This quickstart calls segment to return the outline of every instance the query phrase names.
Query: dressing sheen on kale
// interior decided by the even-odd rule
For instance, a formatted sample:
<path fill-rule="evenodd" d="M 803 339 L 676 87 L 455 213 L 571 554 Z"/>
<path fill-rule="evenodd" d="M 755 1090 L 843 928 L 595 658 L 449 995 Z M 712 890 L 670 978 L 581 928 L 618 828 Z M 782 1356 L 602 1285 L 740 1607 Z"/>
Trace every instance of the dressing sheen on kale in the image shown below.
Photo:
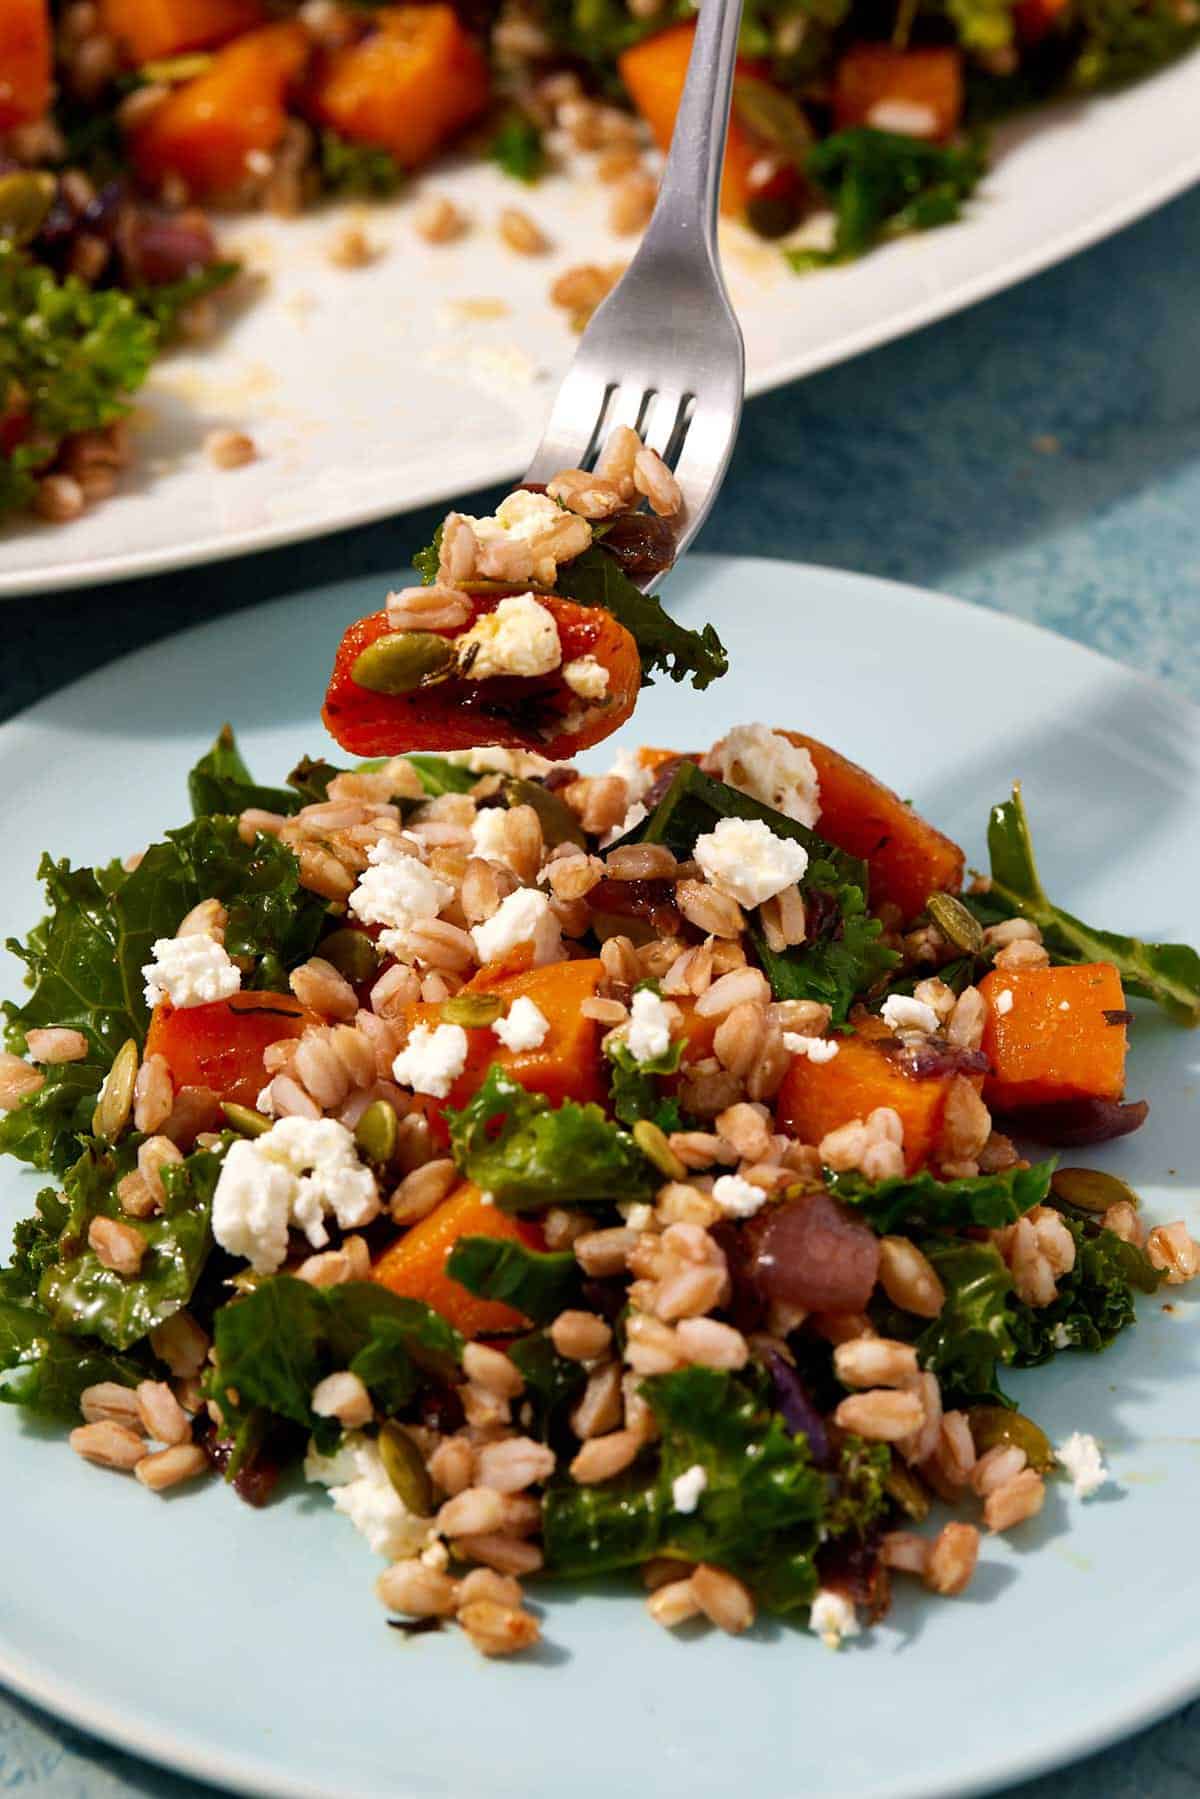
<path fill-rule="evenodd" d="M 961 1230 L 972 1226 L 999 1230 L 1046 1200 L 1055 1164 L 1051 1160 L 1034 1166 L 942 1181 L 925 1171 L 873 1183 L 856 1173 L 834 1174 L 827 1181 L 832 1193 L 861 1213 L 878 1233 L 888 1235 L 901 1231 L 940 1229 Z"/>
<path fill-rule="evenodd" d="M 749 925 L 757 956 L 776 999 L 811 999 L 831 1006 L 834 1022 L 844 1022 L 853 1001 L 896 965 L 899 957 L 881 942 L 881 924 L 866 911 L 867 875 L 865 862 L 829 845 L 810 828 L 704 773 L 693 761 L 684 760 L 655 810 L 624 841 L 662 842 L 682 860 L 692 857 L 698 837 L 711 833 L 721 818 L 732 817 L 761 820 L 777 835 L 798 842 L 808 851 L 809 863 L 800 884 L 809 911 L 809 935 L 803 943 L 778 953 L 771 950 L 755 920 Z"/>
<path fill-rule="evenodd" d="M 546 1489 L 543 1530 L 548 1572 L 576 1577 L 632 1566 L 658 1554 L 718 1564 L 749 1583 L 763 1608 L 782 1612 L 809 1602 L 819 1585 L 813 1555 L 833 1516 L 839 1529 L 865 1530 L 882 1512 L 887 1450 L 866 1449 L 858 1459 L 877 1466 L 877 1480 L 857 1474 L 845 1487 L 813 1466 L 805 1438 L 791 1436 L 761 1395 L 758 1379 L 699 1367 L 648 1378 L 640 1388 L 660 1427 L 662 1441 L 625 1475 L 594 1488 L 560 1481 Z M 672 1487 L 676 1478 L 698 1464 L 707 1477 L 693 1512 L 675 1509 Z"/>
<path fill-rule="evenodd" d="M 313 1389 L 328 1372 L 348 1368 L 362 1379 L 385 1414 L 403 1408 L 427 1377 L 442 1382 L 453 1374 L 461 1359 L 462 1337 L 447 1321 L 421 1302 L 397 1296 L 378 1284 L 361 1281 L 321 1290 L 289 1275 L 271 1277 L 246 1295 L 218 1309 L 214 1319 L 215 1367 L 209 1378 L 210 1395 L 220 1407 L 228 1433 L 240 1444 L 260 1426 L 261 1414 L 268 1413 L 303 1427 L 326 1452 L 336 1444 L 341 1428 L 336 1419 L 316 1417 L 309 1405 Z"/>
<path fill-rule="evenodd" d="M 543 1095 L 529 1092 L 494 1063 L 477 1092 L 462 1109 L 447 1111 L 452 1154 L 463 1175 L 490 1194 L 503 1210 L 519 1213 L 544 1210 L 555 1205 L 587 1206 L 648 1197 L 658 1183 L 658 1173 L 626 1132 L 610 1122 L 598 1105 L 567 1101 L 555 1109 Z"/>
<path fill-rule="evenodd" d="M 303 801 L 295 790 L 260 786 L 255 782 L 238 748 L 232 726 L 225 723 L 210 748 L 189 772 L 187 785 L 193 816 L 202 817 L 214 814 L 236 815 L 249 807 L 286 815 L 298 811 Z"/>
<path fill-rule="evenodd" d="M 990 924 L 1019 914 L 1037 925 L 1053 961 L 1066 964 L 1106 961 L 1118 968 L 1126 992 L 1153 1000 L 1178 1021 L 1193 1026 L 1200 1022 L 1200 953 L 1186 944 L 1145 943 L 1134 937 L 1095 929 L 1055 905 L 1042 889 L 1029 824 L 1019 783 L 1014 785 L 1012 798 L 991 808 L 988 831 L 991 884 L 988 894 L 963 898 L 980 920 Z"/>

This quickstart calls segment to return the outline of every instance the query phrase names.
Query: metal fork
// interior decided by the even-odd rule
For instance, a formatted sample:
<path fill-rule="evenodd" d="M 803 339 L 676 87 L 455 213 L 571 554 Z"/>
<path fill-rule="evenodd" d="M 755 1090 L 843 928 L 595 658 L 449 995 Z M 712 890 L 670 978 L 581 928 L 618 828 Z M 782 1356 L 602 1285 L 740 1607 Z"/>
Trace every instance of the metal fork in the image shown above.
<path fill-rule="evenodd" d="M 677 558 L 689 546 L 715 501 L 729 463 L 742 411 L 744 382 L 744 343 L 723 279 L 716 240 L 717 216 L 742 0 L 703 0 L 658 201 L 642 242 L 625 275 L 592 317 L 553 403 L 547 426 L 525 480 L 545 484 L 564 468 L 590 468 L 614 426 L 633 426 L 673 469 L 685 500 L 676 540 Z"/>

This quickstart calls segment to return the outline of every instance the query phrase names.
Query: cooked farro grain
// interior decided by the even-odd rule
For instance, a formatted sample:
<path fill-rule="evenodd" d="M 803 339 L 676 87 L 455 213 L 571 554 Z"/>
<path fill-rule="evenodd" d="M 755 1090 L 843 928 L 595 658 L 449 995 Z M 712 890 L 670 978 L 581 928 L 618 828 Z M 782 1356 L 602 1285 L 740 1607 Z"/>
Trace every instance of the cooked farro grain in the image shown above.
<path fill-rule="evenodd" d="M 376 259 L 377 250 L 360 224 L 348 223 L 339 228 L 328 241 L 326 248 L 327 258 L 333 266 L 345 269 L 363 268 Z"/>
<path fill-rule="evenodd" d="M 635 488 L 647 498 L 654 512 L 663 517 L 674 517 L 681 512 L 683 505 L 683 494 L 676 479 L 658 453 L 649 447 L 643 447 L 635 457 L 633 476 Z"/>
<path fill-rule="evenodd" d="M 707 935 L 725 939 L 733 939 L 740 935 L 745 923 L 741 909 L 736 902 L 699 880 L 688 879 L 679 881 L 675 893 L 676 904 L 686 920 Z"/>
<path fill-rule="evenodd" d="M 457 1602 L 459 1607 L 481 1600 L 489 1600 L 496 1604 L 517 1607 L 523 1604 L 524 1594 L 519 1582 L 511 1576 L 501 1574 L 487 1567 L 478 1567 L 469 1571 L 458 1583 Z"/>
<path fill-rule="evenodd" d="M 149 1136 L 139 1147 L 137 1154 L 137 1171 L 156 1205 L 161 1207 L 164 1201 L 165 1193 L 161 1172 L 165 1166 L 181 1164 L 183 1158 L 182 1153 L 170 1139 L 161 1135 Z"/>
<path fill-rule="evenodd" d="M 631 1465 L 642 1447 L 642 1438 L 635 1432 L 626 1428 L 586 1440 L 569 1465 L 569 1473 L 578 1484 L 599 1484 L 611 1479 Z"/>
<path fill-rule="evenodd" d="M 428 1463 L 428 1472 L 438 1487 L 450 1498 L 458 1495 L 474 1484 L 476 1472 L 476 1450 L 466 1437 L 456 1436 L 444 1439 L 431 1454 Z"/>
<path fill-rule="evenodd" d="M 672 1629 L 698 1615 L 702 1610 L 691 1577 L 680 1580 L 674 1580 L 660 1586 L 650 1594 L 646 1602 L 646 1608 L 652 1618 L 665 1628 Z"/>
<path fill-rule="evenodd" d="M 617 1429 L 622 1420 L 622 1376 L 619 1364 L 612 1362 L 590 1372 L 583 1394 L 569 1416 L 573 1433 L 582 1440 L 598 1438 Z"/>
<path fill-rule="evenodd" d="M 1136 1209 L 1130 1202 L 1122 1200 L 1111 1205 L 1104 1213 L 1101 1221 L 1104 1227 L 1112 1231 L 1124 1241 L 1143 1246 L 1146 1240 L 1146 1231 Z"/>
<path fill-rule="evenodd" d="M 477 1561 L 499 1573 L 519 1577 L 535 1574 L 545 1563 L 541 1548 L 535 1543 L 499 1532 L 488 1532 L 457 1537 L 453 1542 L 454 1552 L 462 1558 Z"/>
<path fill-rule="evenodd" d="M 503 242 L 511 249 L 523 255 L 541 255 L 550 247 L 548 238 L 534 219 L 523 209 L 509 206 L 501 210 L 498 222 L 498 232 Z"/>
<path fill-rule="evenodd" d="M 518 1607 L 505 1606 L 483 1598 L 464 1605 L 457 1614 L 458 1620 L 474 1647 L 486 1656 L 499 1656 L 511 1654 L 533 1646 L 540 1640 L 540 1625 L 531 1614 Z"/>
<path fill-rule="evenodd" d="M 117 1182 L 116 1195 L 121 1208 L 126 1216 L 136 1218 L 149 1218 L 160 1209 L 159 1202 L 139 1171 L 135 1168 Z"/>
<path fill-rule="evenodd" d="M 727 1370 L 737 1370 L 745 1366 L 749 1359 L 749 1347 L 743 1334 L 731 1325 L 706 1317 L 688 1317 L 680 1320 L 675 1328 L 676 1343 L 689 1364 Z"/>
<path fill-rule="evenodd" d="M 856 1339 L 836 1347 L 834 1353 L 834 1371 L 843 1385 L 855 1388 L 886 1387 L 897 1386 L 918 1371 L 916 1350 L 912 1345 L 880 1337 Z"/>
<path fill-rule="evenodd" d="M 187 1442 L 191 1437 L 191 1423 L 170 1387 L 164 1382 L 145 1380 L 138 1384 L 135 1395 L 136 1406 L 142 1429 L 146 1435 L 168 1445 L 175 1445 Z"/>
<path fill-rule="evenodd" d="M 527 1437 L 514 1437 L 480 1447 L 477 1458 L 478 1478 L 481 1484 L 503 1494 L 515 1494 L 549 1478 L 555 1468 L 555 1456 L 550 1448 Z"/>
<path fill-rule="evenodd" d="M 370 1422 L 374 1415 L 374 1409 L 369 1392 L 360 1377 L 347 1369 L 327 1375 L 313 1388 L 310 1399 L 311 1410 L 319 1417 L 335 1418 L 346 1429 L 356 1429 Z"/>
<path fill-rule="evenodd" d="M 132 1226 L 104 1216 L 96 1216 L 90 1222 L 87 1235 L 89 1245 L 103 1266 L 124 1277 L 137 1276 L 147 1248 L 147 1239 Z"/>
<path fill-rule="evenodd" d="M 36 484 L 34 504 L 37 514 L 49 522 L 68 522 L 82 515 L 86 502 L 85 496 L 81 483 L 70 475 L 52 473 L 42 477 Z"/>
<path fill-rule="evenodd" d="M 449 197 L 444 195 L 429 195 L 422 200 L 413 212 L 412 219 L 413 228 L 419 237 L 429 244 L 445 244 L 461 237 L 467 228 L 467 217 Z"/>
<path fill-rule="evenodd" d="M 205 451 L 213 465 L 220 470 L 229 471 L 245 466 L 256 459 L 258 452 L 254 440 L 246 433 L 230 429 L 218 429 L 209 433 L 205 440 Z"/>
<path fill-rule="evenodd" d="M 967 1049 L 977 1049 L 981 1046 L 986 1015 L 986 1006 L 978 987 L 968 986 L 961 992 L 945 1030 L 949 1043 Z"/>
<path fill-rule="evenodd" d="M 637 1233 L 625 1227 L 613 1227 L 585 1233 L 576 1239 L 574 1246 L 576 1257 L 587 1276 L 602 1278 L 624 1272 L 628 1256 L 637 1243 Z"/>
<path fill-rule="evenodd" d="M 205 1366 L 210 1346 L 210 1338 L 188 1311 L 181 1310 L 155 1327 L 150 1334 L 150 1343 L 155 1354 L 176 1377 L 187 1378 L 198 1375 Z"/>
<path fill-rule="evenodd" d="M 1151 1230 L 1146 1238 L 1146 1253 L 1153 1266 L 1162 1270 L 1169 1285 L 1183 1284 L 1195 1277 L 1200 1268 L 1200 1247 L 1191 1236 L 1181 1219 Z"/>
<path fill-rule="evenodd" d="M 392 1563 L 377 1579 L 375 1589 L 378 1598 L 388 1610 L 412 1617 L 453 1617 L 460 1602 L 460 1584 L 444 1572 L 427 1566 L 418 1557 Z"/>
<path fill-rule="evenodd" d="M 322 958 L 314 956 L 291 972 L 288 984 L 292 992 L 303 1005 L 326 1018 L 345 1020 L 353 1018 L 359 1008 L 354 989 L 332 964 Z"/>
<path fill-rule="evenodd" d="M 886 1235 L 880 1243 L 879 1281 L 890 1300 L 900 1308 L 921 1317 L 937 1317 L 945 1302 L 945 1290 L 932 1265 L 920 1249 L 907 1238 Z"/>
<path fill-rule="evenodd" d="M 945 1525 L 932 1545 L 925 1574 L 926 1586 L 944 1596 L 952 1596 L 963 1592 L 971 1580 L 977 1562 L 980 1534 L 976 1527 L 960 1521 L 951 1521 Z"/>
<path fill-rule="evenodd" d="M 640 1376 L 671 1372 L 684 1364 L 684 1358 L 675 1331 L 666 1323 L 643 1312 L 632 1311 L 627 1322 L 626 1361 L 631 1369 Z"/>
<path fill-rule="evenodd" d="M 1011 1480 L 988 1495 L 984 1504 L 984 1523 L 992 1533 L 1002 1532 L 1036 1515 L 1043 1507 L 1045 1496 L 1045 1483 L 1033 1469 L 1025 1468 Z"/>
<path fill-rule="evenodd" d="M 612 1331 L 604 1319 L 594 1314 L 578 1310 L 568 1310 L 559 1314 L 550 1327 L 550 1335 L 556 1351 L 567 1359 L 581 1361 L 592 1361 L 607 1353 L 612 1341 Z"/>
<path fill-rule="evenodd" d="M 998 1444 L 976 1460 L 970 1471 L 969 1478 L 972 1489 L 980 1498 L 985 1498 L 1017 1476 L 1025 1468 L 1027 1458 L 1024 1450 L 1016 1445 Z"/>
<path fill-rule="evenodd" d="M 755 1621 L 755 1606 L 748 1588 L 738 1579 L 724 1570 L 701 1563 L 690 1577 L 691 1590 L 700 1608 L 712 1623 L 730 1634 L 739 1634 L 749 1628 Z"/>
<path fill-rule="evenodd" d="M 26 1034 L 26 1046 L 28 1055 L 34 1062 L 53 1065 L 74 1062 L 84 1059 L 88 1053 L 88 1040 L 81 1032 L 71 1029 L 59 1028 L 31 1029 Z"/>
<path fill-rule="evenodd" d="M 463 1371 L 470 1381 L 479 1385 L 500 1398 L 511 1399 L 518 1397 L 524 1390 L 524 1379 L 520 1371 L 504 1352 L 473 1342 L 467 1344 L 462 1355 Z"/>
<path fill-rule="evenodd" d="M 972 1475 L 977 1460 L 974 1441 L 966 1414 L 957 1409 L 943 1413 L 936 1453 L 939 1469 L 952 1486 L 964 1486 Z"/>
<path fill-rule="evenodd" d="M 45 1083 L 45 1076 L 15 1054 L 0 1051 L 0 1110 L 11 1111 L 27 1097 L 39 1091 Z"/>
<path fill-rule="evenodd" d="M 70 1447 L 82 1458 L 116 1470 L 131 1470 L 149 1454 L 148 1444 L 138 1432 L 112 1420 L 104 1419 L 80 1426 L 71 1431 L 68 1440 Z"/>
<path fill-rule="evenodd" d="M 133 1471 L 138 1481 L 152 1491 L 161 1492 L 209 1472 L 210 1465 L 206 1452 L 201 1446 L 189 1443 L 181 1443 L 144 1456 L 133 1465 Z"/>
<path fill-rule="evenodd" d="M 884 1566 L 897 1571 L 910 1573 L 923 1577 L 928 1569 L 932 1548 L 930 1541 L 910 1531 L 894 1530 L 885 1534 L 880 1545 L 880 1558 Z"/>
<path fill-rule="evenodd" d="M 143 1431 L 143 1422 L 136 1391 L 112 1381 L 97 1383 L 84 1389 L 80 1397 L 80 1413 L 87 1423 L 109 1422 L 118 1424 L 135 1433 Z"/>
<path fill-rule="evenodd" d="M 873 1441 L 899 1442 L 920 1429 L 925 1420 L 925 1410 L 919 1397 L 915 1393 L 878 1389 L 852 1395 L 841 1401 L 834 1414 L 835 1420 L 840 1427 Z"/>

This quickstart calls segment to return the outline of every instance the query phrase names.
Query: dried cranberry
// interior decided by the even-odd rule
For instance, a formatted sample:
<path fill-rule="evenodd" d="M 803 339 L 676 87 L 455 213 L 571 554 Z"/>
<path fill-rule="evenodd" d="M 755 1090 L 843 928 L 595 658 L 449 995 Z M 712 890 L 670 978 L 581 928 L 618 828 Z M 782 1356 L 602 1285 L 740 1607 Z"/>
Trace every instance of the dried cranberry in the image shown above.
<path fill-rule="evenodd" d="M 588 902 L 593 911 L 623 917 L 645 918 L 660 936 L 674 936 L 679 934 L 682 920 L 673 903 L 673 884 L 663 879 L 617 880 L 605 878 L 589 891 Z"/>
<path fill-rule="evenodd" d="M 669 523 L 653 514 L 637 512 L 616 517 L 599 542 L 602 549 L 611 556 L 629 577 L 652 575 L 670 569 L 675 559 L 675 534 Z"/>

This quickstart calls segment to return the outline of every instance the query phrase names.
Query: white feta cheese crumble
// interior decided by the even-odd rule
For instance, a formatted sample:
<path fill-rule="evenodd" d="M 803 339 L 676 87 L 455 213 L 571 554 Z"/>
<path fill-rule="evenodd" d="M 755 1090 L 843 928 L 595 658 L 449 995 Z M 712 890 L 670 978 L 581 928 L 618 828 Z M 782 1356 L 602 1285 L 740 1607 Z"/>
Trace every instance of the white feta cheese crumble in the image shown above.
<path fill-rule="evenodd" d="M 374 1552 L 392 1561 L 418 1556 L 437 1540 L 434 1520 L 418 1516 L 405 1505 L 388 1477 L 375 1442 L 360 1433 L 348 1433 L 332 1456 L 324 1456 L 310 1444 L 304 1463 L 305 1479 L 327 1486 L 336 1509 L 346 1515 L 365 1538 Z"/>
<path fill-rule="evenodd" d="M 716 778 L 809 827 L 816 826 L 820 810 L 819 779 L 809 751 L 761 724 L 733 728 L 703 757 L 702 768 Z"/>
<path fill-rule="evenodd" d="M 232 1142 L 224 1160 L 212 1201 L 212 1230 L 217 1242 L 231 1254 L 245 1258 L 257 1272 L 273 1273 L 286 1258 L 289 1225 L 302 1230 L 313 1248 L 322 1248 L 330 1241 L 323 1217 L 332 1212 L 342 1230 L 358 1229 L 377 1217 L 380 1207 L 374 1176 L 359 1162 L 351 1132 L 335 1119 L 280 1118 L 264 1135 Z"/>
<path fill-rule="evenodd" d="M 674 1510 L 679 1513 L 690 1514 L 696 1510 L 701 1495 L 707 1487 L 707 1472 L 701 1464 L 693 1464 L 672 1481 L 672 1501 Z"/>
<path fill-rule="evenodd" d="M 504 1046 L 514 1053 L 535 1050 L 541 1046 L 550 1030 L 550 1023 L 535 1003 L 523 994 L 513 1001 L 506 1016 L 496 1020 L 490 1029 Z"/>
<path fill-rule="evenodd" d="M 1053 1347 L 1058 1350 L 1074 1347 L 1075 1339 L 1073 1333 L 1061 1322 L 1055 1325 L 1052 1338 Z"/>
<path fill-rule="evenodd" d="M 839 1052 L 839 1045 L 836 1039 L 802 1035 L 798 1033 L 784 1031 L 783 1036 L 784 1048 L 790 1053 L 804 1056 L 815 1064 L 830 1062 Z"/>
<path fill-rule="evenodd" d="M 563 666 L 563 677 L 568 687 L 581 698 L 587 701 L 597 701 L 603 698 L 609 687 L 609 670 L 592 655 L 574 659 Z"/>
<path fill-rule="evenodd" d="M 631 1002 L 631 1016 L 626 1039 L 629 1050 L 635 1061 L 643 1063 L 664 1055 L 670 1047 L 670 1029 L 671 1015 L 665 1002 L 650 988 L 641 988 L 633 994 Z"/>
<path fill-rule="evenodd" d="M 495 514 L 478 518 L 464 515 L 479 545 L 519 542 L 528 545 L 533 557 L 532 577 L 539 585 L 552 586 L 556 578 L 558 559 L 567 560 L 582 553 L 591 542 L 592 532 L 587 520 L 565 512 L 549 496 L 520 489 L 508 495 L 497 508 Z"/>
<path fill-rule="evenodd" d="M 929 1005 L 910 996 L 890 995 L 884 1002 L 880 1012 L 884 1020 L 893 1030 L 914 1030 L 927 1033 L 936 1032 L 939 1022 L 937 1015 Z"/>
<path fill-rule="evenodd" d="M 640 801 L 635 801 L 629 807 L 624 817 L 619 824 L 611 828 L 600 841 L 600 849 L 606 849 L 630 832 L 648 816 L 648 808 Z"/>
<path fill-rule="evenodd" d="M 1013 992 L 1009 989 L 1004 989 L 995 997 L 994 1008 L 997 1014 L 1003 1016 L 1010 1012 L 1013 1006 Z"/>
<path fill-rule="evenodd" d="M 411 1031 L 404 1047 L 394 1058 L 392 1070 L 395 1081 L 415 1092 L 446 1098 L 454 1082 L 464 1069 L 468 1053 L 468 1041 L 464 1027 L 452 1024 L 439 1024 L 434 1028 L 419 1023 Z"/>
<path fill-rule="evenodd" d="M 654 1218 L 654 1208 L 647 1202 L 618 1202 L 617 1208 L 626 1227 L 636 1231 L 642 1232 L 650 1229 Z"/>
<path fill-rule="evenodd" d="M 562 658 L 557 626 L 551 612 L 530 593 L 503 597 L 493 611 L 481 615 L 470 629 L 454 640 L 461 673 L 473 681 L 502 676 L 538 677 L 559 667 Z"/>
<path fill-rule="evenodd" d="M 508 827 L 508 812 L 505 806 L 488 806 L 478 810 L 472 822 L 471 829 L 473 854 L 487 860 L 510 867 L 510 845 Z"/>
<path fill-rule="evenodd" d="M 1056 1446 L 1055 1453 L 1056 1459 L 1066 1470 L 1071 1479 L 1075 1494 L 1084 1501 L 1101 1489 L 1111 1478 L 1103 1459 L 1098 1441 L 1093 1435 L 1076 1431 L 1071 1434 L 1063 1444 Z"/>
<path fill-rule="evenodd" d="M 744 1219 L 755 1215 L 767 1201 L 768 1195 L 764 1190 L 737 1174 L 727 1174 L 717 1178 L 713 1185 L 712 1197 L 726 1217 Z"/>
<path fill-rule="evenodd" d="M 548 759 L 530 751 L 485 746 L 473 749 L 444 752 L 443 759 L 456 766 L 466 767 L 471 773 L 482 774 L 496 772 L 528 779 L 540 779 L 557 765 Z"/>
<path fill-rule="evenodd" d="M 255 1102 L 255 1109 L 265 1116 L 271 1118 L 275 1117 L 273 1091 L 273 1082 L 269 1081 L 258 1093 Z"/>
<path fill-rule="evenodd" d="M 839 1649 L 845 1639 L 862 1634 L 854 1605 L 840 1593 L 827 1589 L 821 1589 L 812 1602 L 810 1614 L 810 1628 L 828 1648 Z"/>
<path fill-rule="evenodd" d="M 146 1005 L 152 1009 L 165 999 L 179 1010 L 228 998 L 241 987 L 241 972 L 231 960 L 223 945 L 208 935 L 198 933 L 182 937 L 158 939 L 152 945 L 153 960 L 140 970 L 145 981 L 144 996 Z"/>
<path fill-rule="evenodd" d="M 938 117 L 931 106 L 902 98 L 878 100 L 868 109 L 865 122 L 873 129 L 921 139 L 933 138 L 938 135 Z"/>
<path fill-rule="evenodd" d="M 480 962 L 484 964 L 498 960 L 508 951 L 525 942 L 532 942 L 535 966 L 561 959 L 562 948 L 560 929 L 547 895 L 530 888 L 521 888 L 508 895 L 491 918 L 474 927 L 472 934 Z"/>
<path fill-rule="evenodd" d="M 757 906 L 799 881 L 808 867 L 808 854 L 802 845 L 776 835 L 762 820 L 728 817 L 720 819 L 713 832 L 696 839 L 695 858 L 714 889 L 748 909 Z"/>
<path fill-rule="evenodd" d="M 413 924 L 436 918 L 442 907 L 453 898 L 453 887 L 438 877 L 414 854 L 408 853 L 391 838 L 383 837 L 368 851 L 368 863 L 349 899 L 349 909 L 364 923 L 384 926 L 379 941 L 385 952 L 394 953 L 400 948 L 403 935 Z"/>

